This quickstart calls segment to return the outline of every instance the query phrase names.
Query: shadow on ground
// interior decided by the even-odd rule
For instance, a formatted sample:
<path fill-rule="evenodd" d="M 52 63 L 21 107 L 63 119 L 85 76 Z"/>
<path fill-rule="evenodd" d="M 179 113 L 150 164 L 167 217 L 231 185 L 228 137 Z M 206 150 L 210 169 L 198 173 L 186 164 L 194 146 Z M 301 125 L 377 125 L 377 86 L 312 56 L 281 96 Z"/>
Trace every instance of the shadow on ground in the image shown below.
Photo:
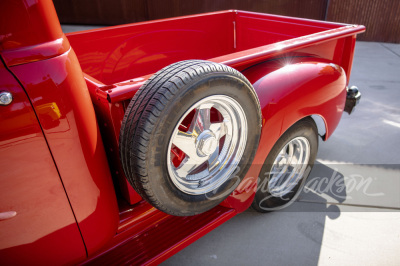
<path fill-rule="evenodd" d="M 308 198 L 318 202 L 316 203 L 295 202 L 285 210 L 263 214 L 256 212 L 251 208 L 235 217 L 222 226 L 213 231 L 163 263 L 163 265 L 189 264 L 194 265 L 243 265 L 250 262 L 256 265 L 286 265 L 290 264 L 303 265 L 317 265 L 318 263 L 325 227 L 325 219 L 337 219 L 341 213 L 337 205 L 331 205 L 322 203 L 327 200 L 316 192 L 307 190 Z M 326 191 L 330 197 L 340 202 L 346 198 L 346 190 L 344 186 L 343 175 L 332 169 L 322 164 L 318 164 L 311 173 L 309 179 L 321 183 L 321 191 Z M 337 184 L 341 187 L 326 189 L 328 185 L 323 185 L 322 179 L 326 176 L 336 175 Z M 331 194 L 335 190 L 341 190 L 339 194 Z"/>

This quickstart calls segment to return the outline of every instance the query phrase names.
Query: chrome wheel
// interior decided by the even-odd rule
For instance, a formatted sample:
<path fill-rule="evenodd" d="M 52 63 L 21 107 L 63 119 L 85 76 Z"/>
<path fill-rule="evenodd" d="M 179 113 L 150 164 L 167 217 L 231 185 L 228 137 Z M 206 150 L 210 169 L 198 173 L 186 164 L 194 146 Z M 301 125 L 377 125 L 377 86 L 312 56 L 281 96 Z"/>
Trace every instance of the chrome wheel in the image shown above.
<path fill-rule="evenodd" d="M 247 137 L 247 122 L 244 111 L 237 101 L 230 97 L 223 95 L 215 95 L 204 98 L 190 107 L 182 117 L 176 126 L 169 141 L 168 154 L 168 170 L 170 178 L 176 187 L 181 191 L 188 194 L 195 195 L 205 194 L 217 188 L 227 180 L 236 168 L 240 161 L 246 145 Z"/>
<path fill-rule="evenodd" d="M 290 192 L 299 182 L 302 178 L 310 159 L 310 142 L 304 137 L 296 137 L 286 144 L 278 154 L 274 161 L 270 171 L 270 179 L 268 183 L 268 190 L 271 195 L 275 197 L 283 197 Z"/>

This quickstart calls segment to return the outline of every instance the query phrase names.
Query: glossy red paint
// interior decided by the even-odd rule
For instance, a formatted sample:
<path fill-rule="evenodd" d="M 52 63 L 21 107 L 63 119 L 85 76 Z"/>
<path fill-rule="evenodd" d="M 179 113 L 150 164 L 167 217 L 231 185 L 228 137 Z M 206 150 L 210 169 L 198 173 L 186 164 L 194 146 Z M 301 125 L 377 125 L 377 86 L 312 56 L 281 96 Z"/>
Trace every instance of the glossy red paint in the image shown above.
<path fill-rule="evenodd" d="M 16 1 L 12 0 L 2 0 L 0 13 L 2 21 L 0 28 L 0 51 L 4 61 L 9 66 L 42 60 L 57 56 L 66 52 L 69 48 L 69 44 L 63 33 L 55 11 L 54 6 L 51 0 Z"/>
<path fill-rule="evenodd" d="M 15 66 L 10 68 L 23 85 L 37 114 L 64 185 L 76 217 L 89 254 L 91 254 L 112 238 L 116 231 L 118 223 L 118 211 L 115 193 L 103 145 L 93 107 L 82 73 L 73 50 L 48 60 Z M 57 119 L 50 117 L 47 112 L 37 111 L 41 106 L 52 103 L 57 106 L 60 114 Z"/>
<path fill-rule="evenodd" d="M 218 12 L 216 13 L 206 14 L 162 20 L 131 24 L 106 28 L 101 31 L 88 31 L 68 34 L 68 38 L 77 54 L 80 63 L 84 72 L 106 84 L 111 84 L 153 73 L 174 62 L 191 58 L 212 58 L 224 54 L 234 52 L 233 43 L 233 12 Z"/>
<path fill-rule="evenodd" d="M 33 259 L 51 263 L 157 263 L 170 256 L 248 207 L 253 199 L 261 166 L 274 143 L 285 130 L 301 118 L 314 114 L 320 115 L 326 123 L 327 139 L 336 127 L 343 109 L 345 89 L 351 69 L 356 34 L 363 32 L 365 27 L 231 10 L 120 26 L 71 34 L 66 39 L 62 32 L 51 0 L 1 1 L 0 16 L 8 22 L 0 26 L 0 54 L 9 69 L 6 79 L 2 77 L 0 86 L 6 86 L 18 96 L 12 105 L 0 108 L 6 115 L 0 133 L 1 162 L 15 167 L 0 178 L 0 182 L 5 183 L 0 189 L 5 197 L 0 200 L 0 212 L 17 211 L 17 216 L 0 222 L 0 230 L 9 234 L 6 240 L 0 239 L 0 254 L 6 261 L 27 263 Z M 185 59 L 204 59 L 229 65 L 241 71 L 254 86 L 260 99 L 263 117 L 263 127 L 259 148 L 252 166 L 241 184 L 221 205 L 203 214 L 190 217 L 175 217 L 162 213 L 143 201 L 126 181 L 118 157 L 118 136 L 126 105 L 144 82 L 154 73 L 166 65 Z M 27 164 L 20 168 L 16 160 L 8 164 L 12 156 Z M 85 247 L 90 260 L 85 261 Z M 112 176 L 116 186 L 117 196 L 114 191 Z M 8 189 L 9 185 L 16 189 L 13 193 Z M 30 188 L 20 184 L 26 181 Z M 54 213 L 54 217 L 42 214 Z M 102 131 L 103 143 L 98 128 Z M 34 158 L 41 158 L 38 164 Z"/>
<path fill-rule="evenodd" d="M 13 96 L 13 102 L 9 105 L 0 107 L 0 167 L 1 171 L 0 180 L 0 213 L 9 212 L 14 212 L 14 216 L 10 216 L 6 219 L 0 219 L 0 262 L 5 265 L 17 265 L 26 264 L 28 258 L 42 264 L 60 264 L 81 261 L 87 256 L 78 227 L 50 152 L 34 111 L 27 96 L 20 85 L 0 60 L 0 91 L 9 91 Z"/>
<path fill-rule="evenodd" d="M 111 239 L 116 233 L 118 222 L 118 211 L 116 198 L 102 142 L 90 97 L 78 62 L 74 53 L 62 32 L 53 4 L 50 0 L 42 1 L 2 1 L 1 6 L 1 15 L 8 19 L 9 23 L 3 24 L 0 31 L 1 41 L 1 55 L 5 62 L 24 87 L 31 101 L 42 128 L 53 158 L 67 193 L 68 198 L 79 226 L 85 245 L 88 254 L 92 254 Z"/>
<path fill-rule="evenodd" d="M 138 215 L 134 225 L 118 234 L 115 239 L 116 243 L 109 248 L 102 251 L 88 260 L 85 264 L 93 265 L 104 264 L 114 264 L 119 265 L 124 264 L 133 265 L 157 265 L 164 260 L 178 252 L 237 214 L 233 209 L 218 206 L 214 209 L 199 215 L 187 217 L 181 217 L 168 215 L 159 211 L 155 211 L 153 215 Z M 149 204 L 141 203 L 145 206 L 133 206 L 132 211 L 136 207 L 140 209 Z M 149 209 L 154 212 L 154 207 Z M 141 210 L 139 214 L 144 214 Z"/>
<path fill-rule="evenodd" d="M 348 25 L 239 11 L 225 11 L 193 16 L 126 25 L 97 30 L 68 34 L 68 38 L 76 51 L 80 62 L 86 74 L 85 78 L 93 98 L 97 98 L 93 105 L 102 113 L 99 119 L 108 125 L 112 124 L 112 128 L 107 128 L 103 130 L 113 142 L 109 156 L 114 173 L 118 173 L 118 181 L 125 199 L 133 204 L 139 200 L 138 196 L 127 182 L 117 156 L 119 130 L 124 113 L 123 109 L 143 83 L 155 72 L 166 65 L 184 59 L 200 58 L 229 65 L 242 72 L 254 83 L 271 69 L 257 67 L 249 71 L 254 65 L 263 65 L 267 61 L 277 62 L 272 67 L 270 63 L 265 64 L 274 70 L 293 63 L 310 61 L 312 57 L 314 61 L 333 63 L 340 66 L 349 74 L 351 67 L 355 35 L 365 30 L 363 26 Z M 250 205 L 252 198 L 251 192 L 243 194 L 237 191 L 222 204 L 242 212 Z M 247 176 L 252 176 L 255 181 L 259 174 L 260 168 L 269 150 L 262 149 L 261 157 L 254 162 L 257 167 L 251 167 Z M 332 115 L 327 115 L 328 123 L 336 124 L 341 115 L 337 111 Z M 163 38 L 167 33 L 174 37 L 177 32 L 188 37 L 183 43 L 180 38 Z M 192 31 L 200 32 L 201 40 L 191 37 Z M 277 139 L 271 136 L 268 140 L 271 148 Z M 254 181 L 243 186 L 255 188 Z M 222 43 L 222 45 L 206 45 L 204 41 L 211 43 Z M 287 74 L 280 74 L 282 82 L 287 78 Z M 340 87 L 343 95 L 345 85 Z M 212 27 L 216 22 L 220 22 L 217 27 Z M 168 46 L 174 44 L 174 51 Z M 264 117 L 269 120 L 273 118 L 269 116 Z M 159 47 L 153 46 L 156 41 Z M 280 82 L 277 77 L 274 83 Z M 165 52 L 163 47 L 169 47 Z"/>
<path fill-rule="evenodd" d="M 130 204 L 134 204 L 140 201 L 141 197 L 136 192 L 128 182 L 124 175 L 121 163 L 119 159 L 119 150 L 118 146 L 120 125 L 121 125 L 125 110 L 124 109 L 124 103 L 118 102 L 110 102 L 107 92 L 119 85 L 108 86 L 93 78 L 85 74 L 85 80 L 96 112 L 102 134 L 107 141 L 105 144 L 105 148 L 107 152 L 109 162 L 110 162 L 111 171 L 113 178 L 118 185 L 123 196 Z"/>
<path fill-rule="evenodd" d="M 140 78 L 145 75 L 151 74 L 174 62 L 187 59 L 204 59 L 224 63 L 241 70 L 272 57 L 292 51 L 333 40 L 337 40 L 347 36 L 352 36 L 365 30 L 364 26 L 347 25 L 335 23 L 292 18 L 258 13 L 231 10 L 177 18 L 138 23 L 68 34 L 68 39 L 75 50 L 84 72 L 108 85 L 132 79 Z"/>
<path fill-rule="evenodd" d="M 278 60 L 263 63 L 250 68 L 243 73 L 253 85 L 259 98 L 262 111 L 263 124 L 259 147 L 252 165 L 242 182 L 234 192 L 223 202 L 223 206 L 234 208 L 239 212 L 243 211 L 249 207 L 253 199 L 258 178 L 264 173 L 260 173 L 262 165 L 273 146 L 279 138 L 286 130 L 300 119 L 313 115 L 320 115 L 326 123 L 326 137 L 327 139 L 337 126 L 343 111 L 346 97 L 346 75 L 342 68 L 332 63 L 311 62 L 307 59 L 302 58 L 303 63 L 293 63 L 282 67 L 282 62 Z"/>
<path fill-rule="evenodd" d="M 70 47 L 68 40 L 64 35 L 63 37 L 52 41 L 36 45 L 4 51 L 2 54 L 4 60 L 8 66 L 13 66 L 38 61 L 45 60 L 62 54 L 68 51 Z"/>

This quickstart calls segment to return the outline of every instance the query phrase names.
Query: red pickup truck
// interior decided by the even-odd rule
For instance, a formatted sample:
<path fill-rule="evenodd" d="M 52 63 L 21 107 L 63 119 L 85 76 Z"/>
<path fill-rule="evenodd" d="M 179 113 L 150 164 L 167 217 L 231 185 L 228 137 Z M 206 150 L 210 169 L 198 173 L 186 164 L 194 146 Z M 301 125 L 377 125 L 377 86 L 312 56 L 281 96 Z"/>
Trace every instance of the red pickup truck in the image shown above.
<path fill-rule="evenodd" d="M 0 261 L 4 264 L 54 264 L 103 263 L 156 264 L 174 254 L 205 234 L 251 206 L 261 212 L 284 208 L 297 198 L 313 165 L 318 147 L 318 137 L 327 140 L 336 128 L 344 110 L 351 113 L 361 96 L 356 88 L 348 88 L 356 37 L 366 29 L 362 26 L 334 23 L 232 10 L 124 25 L 63 35 L 53 4 L 50 0 L 2 0 L 0 6 L 0 170 Z"/>

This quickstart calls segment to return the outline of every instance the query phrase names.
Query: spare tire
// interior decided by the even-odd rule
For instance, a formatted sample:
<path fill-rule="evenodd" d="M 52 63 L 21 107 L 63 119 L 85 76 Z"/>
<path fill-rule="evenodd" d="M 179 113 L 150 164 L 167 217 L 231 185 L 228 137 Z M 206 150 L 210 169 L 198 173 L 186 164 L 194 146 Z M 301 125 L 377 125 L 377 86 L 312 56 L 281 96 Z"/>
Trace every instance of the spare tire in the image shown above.
<path fill-rule="evenodd" d="M 249 168 L 257 149 L 260 135 L 261 125 L 260 105 L 253 87 L 241 73 L 225 65 L 201 60 L 187 60 L 167 66 L 152 76 L 136 93 L 126 110 L 120 133 L 120 156 L 125 174 L 129 182 L 138 193 L 153 206 L 166 213 L 178 216 L 194 215 L 207 211 L 220 203 L 236 188 Z"/>

